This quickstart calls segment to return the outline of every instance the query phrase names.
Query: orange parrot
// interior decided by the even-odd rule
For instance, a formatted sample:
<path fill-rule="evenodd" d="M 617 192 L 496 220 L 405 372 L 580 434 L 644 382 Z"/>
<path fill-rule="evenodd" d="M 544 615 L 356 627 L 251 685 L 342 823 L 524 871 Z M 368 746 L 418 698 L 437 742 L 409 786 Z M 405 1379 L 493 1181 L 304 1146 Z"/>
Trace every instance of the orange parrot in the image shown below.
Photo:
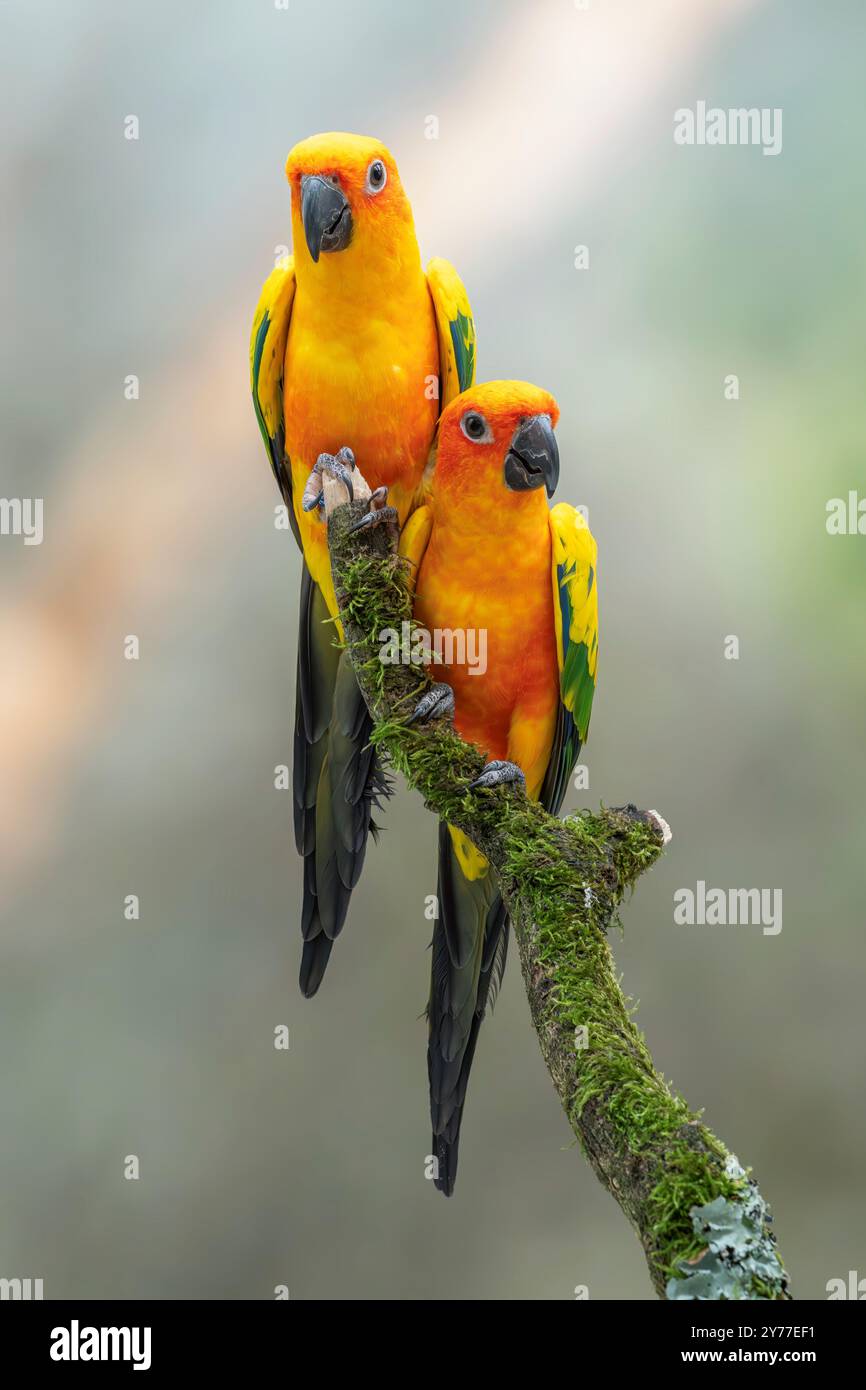
<path fill-rule="evenodd" d="M 421 721 L 452 713 L 456 731 L 490 759 L 475 786 L 484 787 L 510 781 L 524 783 L 527 794 L 557 815 L 588 728 L 595 685 L 598 644 L 596 544 L 581 513 L 566 503 L 547 508 L 560 472 L 554 428 L 560 413 L 552 395 L 525 382 L 503 381 L 476 385 L 451 402 L 440 417 L 429 501 L 412 514 L 401 536 L 400 551 L 409 560 L 415 589 L 414 615 L 440 659 L 431 668 L 441 679 L 421 699 L 412 717 Z M 441 823 L 439 833 L 438 915 L 434 930 L 428 1020 L 428 1066 L 437 1188 L 450 1196 L 455 1181 L 462 1110 L 481 1021 L 501 978 L 507 950 L 508 920 L 490 864 L 461 832 Z"/>
<path fill-rule="evenodd" d="M 301 989 L 309 997 L 317 991 L 363 864 L 373 805 L 388 790 L 369 740 L 371 724 L 348 660 L 335 646 L 335 603 L 325 529 L 320 519 L 323 471 L 350 482 L 355 459 L 381 503 L 387 493 L 391 507 L 371 507 L 370 524 L 395 513 L 402 525 L 419 493 L 440 409 L 474 381 L 475 333 L 467 295 L 452 265 L 433 259 L 423 271 L 411 209 L 392 156 L 380 141 L 351 134 L 331 133 L 304 139 L 288 156 L 286 172 L 291 192 L 293 254 L 276 267 L 265 283 L 253 321 L 250 360 L 253 401 L 271 464 L 304 559 L 300 607 L 293 783 L 296 843 L 304 859 Z"/>

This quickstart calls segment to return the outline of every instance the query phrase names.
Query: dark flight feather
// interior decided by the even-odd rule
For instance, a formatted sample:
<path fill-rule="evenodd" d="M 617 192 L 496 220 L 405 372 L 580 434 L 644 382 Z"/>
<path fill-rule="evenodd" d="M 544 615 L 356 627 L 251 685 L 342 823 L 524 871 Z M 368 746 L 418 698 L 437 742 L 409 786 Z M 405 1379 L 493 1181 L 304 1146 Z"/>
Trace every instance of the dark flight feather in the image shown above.
<path fill-rule="evenodd" d="M 336 631 L 322 594 L 304 565 L 301 589 L 293 782 L 296 844 L 304 859 L 302 922 L 303 949 L 300 976 L 301 991 L 310 998 L 320 986 L 334 942 L 344 925 L 352 892 L 362 871 L 374 810 L 388 794 L 389 786 L 370 741 L 372 723 L 346 653 L 336 646 Z"/>

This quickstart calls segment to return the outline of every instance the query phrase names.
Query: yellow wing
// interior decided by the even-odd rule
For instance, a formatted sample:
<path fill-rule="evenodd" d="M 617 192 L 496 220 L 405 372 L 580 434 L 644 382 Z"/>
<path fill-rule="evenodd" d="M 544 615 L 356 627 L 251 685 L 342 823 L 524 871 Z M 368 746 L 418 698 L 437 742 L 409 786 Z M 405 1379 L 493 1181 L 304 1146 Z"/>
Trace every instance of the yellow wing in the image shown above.
<path fill-rule="evenodd" d="M 299 544 L 300 540 L 292 502 L 291 472 L 285 456 L 285 428 L 283 398 L 283 374 L 288 333 L 295 290 L 294 258 L 287 256 L 270 274 L 263 287 L 253 321 L 250 345 L 250 368 L 252 393 L 256 414 L 274 474 L 287 508 L 292 529 Z"/>
<path fill-rule="evenodd" d="M 556 814 L 560 809 L 570 775 L 588 732 L 596 681 L 598 640 L 597 545 L 582 514 L 569 504 L 560 502 L 550 513 L 552 548 L 552 576 L 556 641 L 560 679 L 560 703 L 555 736 L 541 797 L 542 803 Z"/>
<path fill-rule="evenodd" d="M 453 266 L 445 259 L 435 258 L 428 263 L 426 275 L 435 312 L 439 344 L 440 374 L 440 412 L 458 395 L 474 383 L 476 356 L 476 334 L 470 303 L 464 286 Z"/>
<path fill-rule="evenodd" d="M 410 592 L 414 594 L 417 577 L 430 536 L 433 522 L 432 508 L 428 505 L 421 505 L 410 515 L 401 532 L 399 543 L 399 554 L 409 562 L 408 585 Z"/>

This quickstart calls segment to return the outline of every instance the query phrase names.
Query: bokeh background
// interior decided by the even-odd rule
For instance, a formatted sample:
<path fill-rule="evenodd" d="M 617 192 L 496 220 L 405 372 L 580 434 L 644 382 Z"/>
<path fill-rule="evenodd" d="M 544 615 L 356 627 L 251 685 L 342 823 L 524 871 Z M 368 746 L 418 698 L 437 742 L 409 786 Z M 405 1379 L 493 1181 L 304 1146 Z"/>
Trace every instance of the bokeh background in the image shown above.
<path fill-rule="evenodd" d="M 587 12 L 568 0 L 415 0 L 159 3 L 49 0 L 2 5 L 3 495 L 45 497 L 44 544 L 0 539 L 2 677 L 0 1019 L 0 1275 L 44 1278 L 46 1297 L 267 1298 L 284 1282 L 294 1298 L 567 1299 L 584 1283 L 593 1299 L 650 1297 L 643 1256 L 623 1217 L 576 1151 L 532 1034 L 515 955 L 481 1041 L 469 1095 L 456 1196 L 447 1204 L 422 1177 L 429 1142 L 424 1051 L 434 827 L 416 797 L 397 791 L 321 994 L 310 1004 L 297 995 L 300 885 L 287 794 L 273 790 L 273 766 L 289 759 L 299 555 L 272 521 L 276 496 L 247 393 L 247 330 L 260 285 L 289 233 L 285 154 L 306 133 L 337 128 L 377 134 L 393 149 L 415 209 L 423 254 L 451 257 L 471 288 L 483 375 L 529 377 L 561 401 L 562 497 L 587 505 L 601 553 L 602 651 L 585 791 L 566 806 L 632 801 L 662 809 L 675 831 L 670 852 L 626 906 L 616 954 L 658 1064 L 761 1181 L 798 1296 L 824 1298 L 827 1279 L 866 1272 L 864 1052 L 866 537 L 828 537 L 826 501 L 866 487 L 866 405 L 863 381 L 866 172 L 862 75 L 866 14 L 860 0 L 592 0 Z M 783 108 L 783 151 L 675 146 L 672 112 L 696 103 Z M 675 927 L 672 894 L 696 883 L 784 890 L 784 929 Z M 274 1051 L 273 1027 L 289 1025 L 290 1052 Z M 126 894 L 140 895 L 140 921 L 123 919 Z M 123 638 L 139 635 L 140 661 L 124 660 Z M 140 1157 L 140 1181 L 124 1180 L 125 1155 Z M 140 117 L 140 141 L 123 138 L 126 115 Z M 740 376 L 740 400 L 724 399 L 727 374 Z M 740 660 L 723 659 L 726 636 L 739 636 Z M 123 398 L 129 373 L 140 376 L 140 400 Z M 590 247 L 589 269 L 574 269 L 577 244 Z"/>

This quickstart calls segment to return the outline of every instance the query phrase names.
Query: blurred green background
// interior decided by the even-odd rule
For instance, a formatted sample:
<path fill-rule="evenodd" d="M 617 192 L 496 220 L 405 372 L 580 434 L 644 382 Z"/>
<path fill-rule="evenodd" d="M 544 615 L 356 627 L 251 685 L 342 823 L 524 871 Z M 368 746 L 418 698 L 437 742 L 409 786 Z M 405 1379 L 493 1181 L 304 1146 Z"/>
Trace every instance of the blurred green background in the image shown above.
<path fill-rule="evenodd" d="M 477 312 L 480 375 L 532 378 L 561 402 L 562 498 L 587 505 L 600 550 L 603 651 L 589 748 L 590 787 L 565 805 L 633 802 L 661 809 L 675 831 L 670 852 L 626 906 L 616 956 L 658 1065 L 757 1176 L 771 1204 L 796 1295 L 823 1299 L 827 1279 L 866 1272 L 864 1053 L 866 537 L 828 537 L 826 500 L 866 486 L 866 404 L 863 384 L 866 175 L 862 75 L 866 14 L 860 0 L 592 0 L 587 12 L 568 0 L 329 3 L 56 3 L 2 5 L 3 495 L 45 497 L 44 545 L 2 537 L 0 1076 L 0 1276 L 43 1277 L 46 1297 L 267 1298 L 284 1282 L 294 1298 L 569 1299 L 585 1283 L 592 1299 L 650 1297 L 643 1255 L 624 1218 L 574 1148 L 531 1029 L 515 954 L 474 1064 L 455 1197 L 446 1203 L 422 1177 L 429 1140 L 424 1052 L 429 930 L 423 900 L 435 887 L 435 829 L 416 797 L 397 791 L 320 996 L 308 1004 L 297 993 L 300 886 L 288 795 L 273 790 L 273 766 L 289 760 L 299 555 L 272 521 L 277 498 L 247 393 L 247 330 L 261 284 L 289 233 L 285 154 L 299 138 L 324 128 L 377 134 L 392 148 L 413 204 L 423 253 L 455 261 Z M 697 102 L 783 108 L 783 151 L 675 146 L 672 112 Z M 672 893 L 701 879 L 714 886 L 782 888 L 784 929 L 675 927 Z M 289 1025 L 290 1052 L 274 1051 L 273 1027 Z M 124 920 L 126 894 L 140 894 L 141 920 Z M 139 1155 L 140 1181 L 123 1179 L 125 1155 Z M 122 657 L 128 633 L 140 636 L 140 661 Z M 140 117 L 140 141 L 123 139 L 126 115 Z M 724 399 L 727 374 L 740 376 L 740 400 Z M 129 373 L 140 376 L 140 400 L 123 399 Z M 740 660 L 723 659 L 727 635 L 739 636 Z M 589 246 L 589 269 L 574 269 L 574 246 Z"/>

